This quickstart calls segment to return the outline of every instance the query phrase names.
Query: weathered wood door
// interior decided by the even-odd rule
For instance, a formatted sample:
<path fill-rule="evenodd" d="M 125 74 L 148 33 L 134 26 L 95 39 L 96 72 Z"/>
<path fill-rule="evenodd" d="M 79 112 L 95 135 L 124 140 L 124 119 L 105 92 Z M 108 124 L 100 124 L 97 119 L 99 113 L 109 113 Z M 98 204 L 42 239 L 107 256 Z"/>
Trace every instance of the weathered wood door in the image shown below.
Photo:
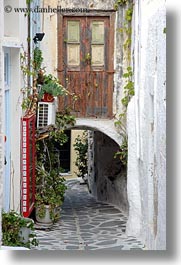
<path fill-rule="evenodd" d="M 112 116 L 113 79 L 114 72 L 113 65 L 113 46 L 114 42 L 113 23 L 109 16 L 65 17 L 62 18 L 63 31 L 59 35 L 59 43 L 61 38 L 63 43 L 59 45 L 59 64 L 58 68 L 59 72 L 59 77 L 64 86 L 72 93 L 75 93 L 77 99 L 74 103 L 70 96 L 59 100 L 59 109 L 61 110 L 67 107 L 71 108 L 77 117 L 88 117 L 111 118 Z"/>

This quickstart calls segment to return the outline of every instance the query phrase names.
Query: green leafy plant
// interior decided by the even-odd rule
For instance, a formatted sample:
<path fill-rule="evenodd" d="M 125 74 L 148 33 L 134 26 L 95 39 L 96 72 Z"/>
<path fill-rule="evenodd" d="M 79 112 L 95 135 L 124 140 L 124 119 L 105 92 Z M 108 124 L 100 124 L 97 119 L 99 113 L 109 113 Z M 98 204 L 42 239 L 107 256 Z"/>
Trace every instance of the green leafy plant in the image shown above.
<path fill-rule="evenodd" d="M 31 90 L 31 88 L 29 84 L 29 78 L 32 77 L 34 78 L 35 77 L 35 73 L 32 67 L 29 66 L 29 62 L 30 62 L 32 66 L 32 61 L 33 60 L 29 60 L 28 54 L 24 51 L 24 52 L 20 54 L 20 67 L 22 72 L 23 80 L 23 88 L 22 86 L 21 91 L 23 96 L 22 109 L 24 110 L 28 109 L 31 103 L 31 100 L 28 98 Z"/>
<path fill-rule="evenodd" d="M 87 63 L 88 64 L 92 63 L 91 62 L 91 57 L 90 53 L 87 53 L 83 59 L 82 60 L 82 61 Z"/>
<path fill-rule="evenodd" d="M 66 89 L 62 86 L 57 78 L 50 74 L 48 75 L 44 75 L 43 80 L 43 84 L 39 93 L 39 99 L 43 99 L 42 98 L 45 93 L 48 93 L 55 97 L 58 96 L 63 96 L 68 95 L 68 93 Z"/>
<path fill-rule="evenodd" d="M 126 119 L 125 119 L 127 107 L 129 102 L 131 98 L 134 94 L 134 82 L 132 81 L 133 77 L 133 73 L 132 69 L 130 65 L 131 53 L 131 34 L 132 30 L 131 29 L 131 25 L 133 10 L 133 2 L 131 1 L 124 1 L 124 4 L 121 0 L 121 3 L 119 4 L 123 4 L 126 6 L 124 22 L 124 27 L 123 27 L 117 30 L 121 33 L 125 33 L 127 35 L 123 44 L 124 54 L 124 58 L 126 61 L 128 66 L 127 67 L 126 72 L 124 72 L 122 76 L 123 76 L 125 83 L 123 88 L 124 94 L 123 98 L 122 98 L 121 102 L 124 107 L 124 111 L 120 114 L 118 119 L 115 123 L 116 127 L 122 128 L 122 126 L 125 122 Z"/>
<path fill-rule="evenodd" d="M 119 6 L 123 8 L 124 12 L 123 11 L 124 19 L 123 17 L 122 27 L 117 30 L 118 32 L 122 34 L 123 40 L 124 40 L 123 47 L 124 60 L 127 66 L 126 71 L 122 74 L 124 84 L 123 87 L 123 92 L 124 94 L 122 100 L 121 98 L 121 102 L 123 106 L 123 111 L 115 122 L 115 126 L 119 129 L 119 132 L 123 138 L 122 143 L 119 150 L 115 155 L 115 157 L 119 157 L 123 166 L 127 168 L 128 148 L 128 140 L 126 128 L 126 117 L 127 107 L 129 102 L 131 98 L 134 94 L 134 90 L 133 73 L 131 66 L 131 42 L 132 42 L 131 38 L 132 30 L 131 25 L 133 13 L 133 0 L 116 0 L 115 3 L 115 9 L 118 10 Z"/>
<path fill-rule="evenodd" d="M 128 142 L 126 134 L 123 138 L 122 144 L 121 144 L 119 149 L 116 153 L 114 157 L 114 158 L 119 157 L 121 162 L 124 167 L 127 167 L 128 153 Z"/>
<path fill-rule="evenodd" d="M 131 22 L 133 13 L 133 7 L 132 6 L 126 10 L 125 19 L 127 22 Z"/>
<path fill-rule="evenodd" d="M 33 66 L 35 71 L 38 72 L 41 68 L 42 63 L 43 61 L 42 52 L 39 47 L 36 47 L 33 52 Z"/>
<path fill-rule="evenodd" d="M 47 172 L 50 172 L 53 168 L 57 168 L 61 173 L 63 169 L 59 166 L 59 159 L 56 154 L 56 145 L 61 146 L 65 143 L 67 142 L 68 138 L 64 131 L 56 131 L 58 132 L 54 135 L 51 131 L 51 135 L 45 139 L 37 141 L 36 145 L 37 155 L 38 160 L 37 161 L 38 163 L 42 163 L 44 168 Z M 59 136 L 57 136 L 58 134 L 59 132 Z"/>
<path fill-rule="evenodd" d="M 126 109 L 131 98 L 134 94 L 134 82 L 132 81 L 133 71 L 132 73 L 132 69 L 133 68 L 129 67 L 127 68 L 127 72 L 123 74 L 123 77 L 126 79 L 126 83 L 123 89 L 124 89 L 124 96 L 121 101 L 124 107 L 125 105 Z"/>
<path fill-rule="evenodd" d="M 43 60 L 42 52 L 40 48 L 36 47 L 33 52 L 33 58 L 29 57 L 28 53 L 25 52 L 20 54 L 21 69 L 23 76 L 24 83 L 24 87 L 20 90 L 23 94 L 23 99 L 22 106 L 23 110 L 26 110 L 31 108 L 32 98 L 31 100 L 31 95 L 32 91 L 37 85 L 41 85 L 41 89 L 38 95 L 36 92 L 38 98 L 40 100 L 42 99 L 44 94 L 46 93 L 50 94 L 54 97 L 59 96 L 64 96 L 68 95 L 68 91 L 60 84 L 59 79 L 54 76 L 51 74 L 45 74 L 45 70 L 41 68 L 41 67 Z M 30 81 L 29 83 L 30 78 L 33 78 L 33 87 L 30 86 Z"/>
<path fill-rule="evenodd" d="M 37 153 L 36 179 L 36 201 L 35 205 L 38 210 L 38 214 L 40 218 L 44 218 L 46 211 L 46 206 L 49 205 L 51 221 L 55 222 L 59 217 L 60 212 L 56 212 L 56 208 L 61 205 L 64 199 L 64 194 L 66 189 L 65 180 L 61 175 L 63 171 L 59 164 L 59 158 L 56 154 L 56 147 L 57 143 L 60 146 L 67 142 L 68 139 L 67 136 L 62 128 L 60 129 L 59 123 L 50 133 L 49 137 L 42 140 L 37 141 L 36 145 Z"/>
<path fill-rule="evenodd" d="M 34 87 L 34 82 L 36 79 L 38 74 L 37 72 L 38 66 L 39 68 L 43 59 L 40 50 L 35 48 L 34 52 L 34 56 L 32 60 L 32 57 L 31 59 L 27 52 L 24 51 L 24 52 L 20 54 L 20 62 L 23 79 L 23 88 L 21 88 L 21 93 L 22 91 L 23 98 L 21 106 L 24 111 L 30 110 L 29 109 L 32 107 L 34 96 L 36 96 L 31 93 L 36 91 L 32 90 L 35 88 L 31 86 L 30 78 L 31 79 L 32 77 L 33 81 L 33 85 Z M 38 54 L 39 52 L 39 56 Z"/>
<path fill-rule="evenodd" d="M 114 9 L 117 10 L 118 10 L 119 6 L 124 6 L 133 1 L 134 0 L 116 0 L 114 5 Z"/>
<path fill-rule="evenodd" d="M 35 203 L 35 207 L 39 209 L 38 212 L 39 217 L 42 218 L 45 216 L 45 206 L 49 205 L 50 209 L 50 216 L 52 221 L 54 222 L 60 217 L 60 213 L 57 213 L 56 208 L 57 207 L 61 206 L 64 200 L 64 194 L 66 189 L 65 180 L 60 174 L 60 173 L 59 169 L 53 169 L 49 171 L 49 172 L 45 170 L 43 164 L 39 162 L 36 168 L 36 193 L 35 197 L 36 201 Z"/>
<path fill-rule="evenodd" d="M 58 162 L 55 153 L 55 146 L 57 145 L 61 146 L 67 142 L 68 140 L 67 133 L 66 135 L 65 130 L 69 127 L 70 127 L 74 126 L 75 122 L 75 118 L 72 114 L 71 116 L 69 109 L 66 109 L 62 112 L 57 112 L 56 115 L 56 123 L 49 128 L 47 132 L 48 133 L 48 137 L 42 140 L 37 141 L 36 147 L 37 151 L 37 155 L 38 161 L 40 161 L 44 162 L 44 166 L 47 171 L 51 170 L 54 166 L 55 167 L 57 168 Z M 38 136 L 38 132 L 37 130 L 37 134 Z"/>
<path fill-rule="evenodd" d="M 78 136 L 75 140 L 74 148 L 76 152 L 77 156 L 75 163 L 78 169 L 78 172 L 76 172 L 77 176 L 80 177 L 84 178 L 88 171 L 87 164 L 87 160 L 88 144 L 88 140 L 87 133 L 88 132 L 84 131 L 82 136 L 78 135 Z"/>
<path fill-rule="evenodd" d="M 56 155 L 56 148 L 57 144 L 60 146 L 67 142 L 68 139 L 65 133 L 65 129 L 69 126 L 75 125 L 75 117 L 71 115 L 68 109 L 63 112 L 58 112 L 56 115 L 56 122 L 55 126 L 51 126 L 48 137 L 42 140 L 38 140 L 36 144 L 37 156 L 36 179 L 36 205 L 39 209 L 39 214 L 41 218 L 45 215 L 45 205 L 50 205 L 50 214 L 52 221 L 56 221 L 58 216 L 57 212 L 54 210 L 57 206 L 61 205 L 64 199 L 64 194 L 66 189 L 65 180 L 61 175 L 63 169 L 59 165 L 59 159 Z"/>
<path fill-rule="evenodd" d="M 22 217 L 20 214 L 14 211 L 6 212 L 2 211 L 2 241 L 3 245 L 8 246 L 20 246 L 30 248 L 33 246 L 37 246 L 38 245 L 38 241 L 36 240 L 36 236 L 34 232 L 34 224 L 33 220 Z M 31 233 L 29 234 L 29 238 L 27 242 L 24 239 L 22 233 L 22 228 L 26 228 L 30 229 Z"/>
<path fill-rule="evenodd" d="M 26 96 L 23 100 L 21 105 L 22 109 L 23 110 L 24 110 L 28 109 L 31 104 L 31 99 L 27 97 Z"/>
<path fill-rule="evenodd" d="M 68 109 L 64 109 L 63 111 L 59 112 L 56 113 L 56 125 L 58 129 L 63 129 L 63 130 L 67 129 L 67 128 L 75 125 L 75 116 L 70 113 L 72 112 Z"/>
<path fill-rule="evenodd" d="M 62 145 L 67 142 L 68 139 L 66 134 L 65 134 L 64 130 L 60 130 L 54 129 L 56 130 L 52 130 L 49 135 L 50 135 L 49 140 L 53 142 L 51 143 L 56 142 L 57 142 L 61 145 Z"/>

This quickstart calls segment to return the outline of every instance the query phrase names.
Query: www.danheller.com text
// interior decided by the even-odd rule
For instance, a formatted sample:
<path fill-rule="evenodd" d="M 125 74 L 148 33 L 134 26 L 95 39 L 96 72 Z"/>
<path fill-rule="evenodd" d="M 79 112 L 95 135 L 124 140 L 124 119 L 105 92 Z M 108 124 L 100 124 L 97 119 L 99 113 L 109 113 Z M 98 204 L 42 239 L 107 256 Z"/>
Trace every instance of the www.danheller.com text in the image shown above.
<path fill-rule="evenodd" d="M 4 11 L 7 13 L 10 13 L 14 11 L 16 13 L 25 13 L 29 12 L 36 13 L 82 13 L 89 12 L 89 9 L 85 8 L 78 7 L 76 8 L 62 8 L 61 6 L 53 7 L 49 6 L 45 7 L 36 6 L 35 8 L 21 7 L 13 7 L 9 5 L 8 5 L 4 7 Z"/>

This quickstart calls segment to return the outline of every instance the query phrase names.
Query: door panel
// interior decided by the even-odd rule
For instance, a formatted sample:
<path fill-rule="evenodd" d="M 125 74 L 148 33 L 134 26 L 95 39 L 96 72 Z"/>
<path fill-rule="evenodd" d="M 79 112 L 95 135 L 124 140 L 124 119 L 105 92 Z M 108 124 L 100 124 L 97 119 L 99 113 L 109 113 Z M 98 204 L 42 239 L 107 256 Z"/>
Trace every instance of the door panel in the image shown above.
<path fill-rule="evenodd" d="M 62 33 L 63 45 L 59 46 L 61 47 L 59 61 L 60 59 L 59 65 L 63 63 L 63 68 L 59 75 L 59 77 L 64 86 L 68 89 L 70 93 L 74 93 L 77 97 L 77 101 L 73 101 L 69 95 L 63 99 L 59 98 L 59 110 L 63 110 L 67 107 L 71 108 L 74 114 L 78 117 L 87 117 L 112 118 L 112 105 L 113 83 L 113 73 L 114 75 L 112 59 L 111 57 L 113 46 L 110 45 L 111 32 L 110 27 L 110 18 L 105 16 L 99 17 L 63 17 L 63 29 Z"/>

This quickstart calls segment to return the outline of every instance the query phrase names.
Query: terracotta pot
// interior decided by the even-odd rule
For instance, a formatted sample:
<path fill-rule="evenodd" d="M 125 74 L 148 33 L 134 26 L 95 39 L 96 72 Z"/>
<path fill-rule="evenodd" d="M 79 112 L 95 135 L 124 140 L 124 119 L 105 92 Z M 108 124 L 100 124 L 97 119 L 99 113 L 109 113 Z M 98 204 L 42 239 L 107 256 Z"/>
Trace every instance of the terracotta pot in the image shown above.
<path fill-rule="evenodd" d="M 54 101 L 54 97 L 50 94 L 49 93 L 45 93 L 43 96 L 42 101 L 45 102 L 53 102 Z"/>

